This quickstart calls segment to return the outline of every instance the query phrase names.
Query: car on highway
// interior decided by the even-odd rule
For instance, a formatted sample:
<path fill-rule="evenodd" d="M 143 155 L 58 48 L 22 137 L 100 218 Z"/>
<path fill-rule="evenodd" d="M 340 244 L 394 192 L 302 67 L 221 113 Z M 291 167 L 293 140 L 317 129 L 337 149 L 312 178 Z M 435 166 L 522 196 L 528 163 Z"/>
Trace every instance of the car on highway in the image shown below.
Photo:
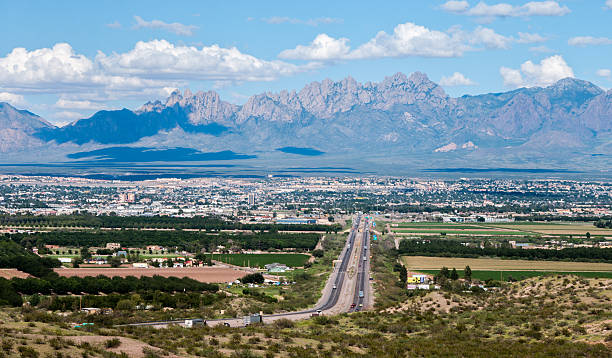
<path fill-rule="evenodd" d="M 356 306 L 355 302 L 354 304 L 353 302 L 350 307 L 353 308 L 357 307 Z"/>
<path fill-rule="evenodd" d="M 359 298 L 363 298 L 364 296 L 364 292 L 363 291 L 359 291 Z"/>
<path fill-rule="evenodd" d="M 338 287 L 334 284 L 332 289 L 336 289 Z"/>

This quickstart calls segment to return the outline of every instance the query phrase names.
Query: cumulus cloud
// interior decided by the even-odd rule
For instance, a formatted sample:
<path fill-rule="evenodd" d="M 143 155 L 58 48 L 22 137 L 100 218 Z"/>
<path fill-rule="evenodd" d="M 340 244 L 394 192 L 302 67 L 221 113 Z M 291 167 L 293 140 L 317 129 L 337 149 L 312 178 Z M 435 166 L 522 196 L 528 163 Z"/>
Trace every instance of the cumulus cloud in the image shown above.
<path fill-rule="evenodd" d="M 294 49 L 284 50 L 279 54 L 279 58 L 288 59 L 319 60 L 339 59 L 344 58 L 348 55 L 350 48 L 347 44 L 349 40 L 345 38 L 334 39 L 326 34 L 320 34 L 308 45 L 299 45 Z"/>
<path fill-rule="evenodd" d="M 603 77 L 611 77 L 612 75 L 612 70 L 608 69 L 600 69 L 596 72 L 598 76 Z"/>
<path fill-rule="evenodd" d="M 454 72 L 453 75 L 446 77 L 447 76 L 442 77 L 439 83 L 443 86 L 468 86 L 475 85 L 475 82 L 474 82 L 470 79 L 464 76 L 462 73 L 458 72 Z"/>
<path fill-rule="evenodd" d="M 16 48 L 4 57 L 0 57 L 0 92 L 19 94 L 63 94 L 55 107 L 65 109 L 97 109 L 97 103 L 119 99 L 157 97 L 166 94 L 169 88 L 183 87 L 191 80 L 230 81 L 266 81 L 318 67 L 319 63 L 309 63 L 302 65 L 290 64 L 279 60 L 267 61 L 241 52 L 235 48 L 223 48 L 216 45 L 199 47 L 179 45 L 174 45 L 164 40 L 155 40 L 148 42 L 138 42 L 132 50 L 122 53 L 106 54 L 100 51 L 93 59 L 78 53 L 68 44 L 64 43 L 57 44 L 51 48 L 44 48 L 29 51 L 23 48 Z"/>
<path fill-rule="evenodd" d="M 607 0 L 605 4 L 608 9 L 612 9 L 612 0 Z"/>
<path fill-rule="evenodd" d="M 132 50 L 124 53 L 113 53 L 109 55 L 99 52 L 95 60 L 105 72 L 120 76 L 127 76 L 152 80 L 167 79 L 181 80 L 185 79 L 212 80 L 222 81 L 226 80 L 247 81 L 270 81 L 282 76 L 291 75 L 310 67 L 299 66 L 280 61 L 266 61 L 241 52 L 236 48 L 225 48 L 215 45 L 198 48 L 194 46 L 175 45 L 165 40 L 154 40 L 147 42 L 139 41 Z"/>
<path fill-rule="evenodd" d="M 448 1 L 440 7 L 446 11 L 469 16 L 474 16 L 489 19 L 501 17 L 517 17 L 540 16 L 562 16 L 570 13 L 570 9 L 566 6 L 562 6 L 556 1 L 534 1 L 518 6 L 506 3 L 501 3 L 490 5 L 482 1 L 470 9 L 468 1 Z"/>
<path fill-rule="evenodd" d="M 468 51 L 474 51 L 482 49 L 506 49 L 516 42 L 526 43 L 539 41 L 544 38 L 539 35 L 520 33 L 518 39 L 511 36 L 505 36 L 497 33 L 491 29 L 480 26 L 472 31 L 466 31 L 457 26 L 445 31 L 435 30 L 409 22 L 396 26 L 391 34 L 381 30 L 375 37 L 354 49 L 350 48 L 348 44 L 349 40 L 345 38 L 336 39 L 325 34 L 319 34 L 309 45 L 299 45 L 295 48 L 282 51 L 279 55 L 280 58 L 289 59 L 317 60 L 321 61 L 330 60 L 344 60 L 374 58 L 419 56 L 424 57 L 459 57 Z"/>
<path fill-rule="evenodd" d="M 14 106 L 21 106 L 26 104 L 26 102 L 23 96 L 21 95 L 11 93 L 7 92 L 0 92 L 0 102 L 5 102 L 10 104 Z"/>
<path fill-rule="evenodd" d="M 284 23 L 292 24 L 313 26 L 315 27 L 320 25 L 329 24 L 338 24 L 343 22 L 343 19 L 337 18 L 327 17 L 323 17 L 308 19 L 302 19 L 286 17 L 268 17 L 261 20 L 269 24 L 286 24 Z"/>
<path fill-rule="evenodd" d="M 504 67 L 500 67 L 500 73 L 506 86 L 514 88 L 519 87 L 548 86 L 561 79 L 574 76 L 573 70 L 565 61 L 561 55 L 555 55 L 544 59 L 538 64 L 531 61 L 524 62 L 519 69 L 515 69 Z"/>
<path fill-rule="evenodd" d="M 160 20 L 155 20 L 147 21 L 143 20 L 140 16 L 134 16 L 136 23 L 133 28 L 135 29 L 146 28 L 160 29 L 168 31 L 178 35 L 188 36 L 192 36 L 194 30 L 198 29 L 198 27 L 194 25 L 185 25 L 181 23 L 176 22 L 172 23 L 167 23 Z"/>
<path fill-rule="evenodd" d="M 608 45 L 612 44 L 612 39 L 605 37 L 580 36 L 576 36 L 578 37 L 573 37 L 568 40 L 568 44 L 572 46 L 578 46 L 583 47 L 591 45 Z"/>
<path fill-rule="evenodd" d="M 366 43 L 360 46 L 350 54 L 350 58 L 370 58 L 393 57 L 418 56 L 429 57 L 456 57 L 460 56 L 471 48 L 460 38 L 459 34 L 450 34 L 440 31 L 428 29 L 428 28 L 408 22 L 404 24 L 398 24 L 391 35 L 381 30 L 376 36 Z"/>

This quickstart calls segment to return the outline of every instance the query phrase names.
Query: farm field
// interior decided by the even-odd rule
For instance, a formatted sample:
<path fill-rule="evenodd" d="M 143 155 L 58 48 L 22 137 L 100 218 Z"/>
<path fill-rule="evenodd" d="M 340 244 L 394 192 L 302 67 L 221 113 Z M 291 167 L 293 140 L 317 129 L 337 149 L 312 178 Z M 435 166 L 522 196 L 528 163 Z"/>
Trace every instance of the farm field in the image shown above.
<path fill-rule="evenodd" d="M 290 267 L 302 267 L 309 260 L 310 256 L 303 254 L 278 254 L 213 254 L 211 259 L 218 261 L 234 265 L 247 267 L 256 267 L 263 268 L 266 264 L 277 263 L 284 264 Z"/>
<path fill-rule="evenodd" d="M 221 283 L 233 281 L 244 276 L 251 272 L 225 267 L 191 267 L 187 268 L 145 268 L 143 269 L 131 268 L 60 268 L 53 270 L 61 276 L 68 277 L 76 276 L 81 277 L 103 275 L 109 277 L 119 276 L 122 277 L 133 276 L 138 277 L 147 276 L 151 277 L 156 275 L 166 277 L 187 277 L 201 282 L 212 283 Z"/>
<path fill-rule="evenodd" d="M 501 223 L 451 223 L 429 222 L 406 222 L 404 223 L 389 223 L 393 232 L 400 234 L 437 234 L 444 232 L 448 235 L 502 235 L 541 235 L 558 236 L 567 235 L 586 236 L 587 231 L 593 236 L 612 236 L 612 229 L 600 228 L 595 227 L 592 222 L 523 222 Z M 386 225 L 386 223 L 381 222 L 381 224 Z"/>
<path fill-rule="evenodd" d="M 515 236 L 536 235 L 535 233 L 519 231 L 499 230 L 488 230 L 484 231 L 480 230 L 464 230 L 440 229 L 434 230 L 412 229 L 398 229 L 396 230 L 392 230 L 396 233 L 405 234 L 437 234 L 444 233 L 448 235 L 479 235 L 496 236 L 500 235 L 505 236 Z"/>
<path fill-rule="evenodd" d="M 568 222 L 546 223 L 524 223 L 518 222 L 516 223 L 488 224 L 489 227 L 495 227 L 505 229 L 515 229 L 533 232 L 535 233 L 557 235 L 584 235 L 588 232 L 592 235 L 597 235 L 612 236 L 612 229 L 599 228 L 595 227 L 592 222 Z"/>
<path fill-rule="evenodd" d="M 612 272 L 612 264 L 608 263 L 575 262 L 555 261 L 508 260 L 483 258 L 458 258 L 436 257 L 414 256 L 404 256 L 400 259 L 409 271 L 432 270 L 438 270 L 444 266 L 451 268 L 463 269 L 466 266 L 470 266 L 471 270 L 494 271 L 543 271 L 566 272 L 593 271 L 591 272 Z"/>
<path fill-rule="evenodd" d="M 561 274 L 565 275 L 570 274 L 586 278 L 612 278 L 612 272 L 578 271 L 580 272 L 554 271 L 500 271 L 472 270 L 472 278 L 477 279 L 482 281 L 491 280 L 509 281 L 510 279 L 519 280 L 535 277 L 548 275 Z M 433 275 L 433 276 L 437 275 L 440 270 L 418 270 L 417 272 Z M 459 277 L 464 278 L 464 271 L 462 268 L 461 270 L 457 270 Z"/>
<path fill-rule="evenodd" d="M 19 278 L 26 278 L 31 277 L 30 275 L 26 273 L 16 269 L 0 269 L 0 278 L 9 279 L 16 277 Z"/>

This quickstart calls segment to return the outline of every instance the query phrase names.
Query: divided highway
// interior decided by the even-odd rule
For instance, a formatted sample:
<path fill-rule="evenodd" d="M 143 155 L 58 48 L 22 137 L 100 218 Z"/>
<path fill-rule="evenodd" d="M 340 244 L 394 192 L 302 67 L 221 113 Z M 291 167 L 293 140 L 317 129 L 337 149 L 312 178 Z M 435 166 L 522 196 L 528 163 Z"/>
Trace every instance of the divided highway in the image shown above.
<path fill-rule="evenodd" d="M 369 296 L 369 222 L 359 214 L 354 221 L 350 232 L 347 238 L 346 244 L 338 258 L 340 262 L 336 265 L 327 282 L 321 298 L 314 308 L 300 311 L 266 315 L 262 316 L 263 322 L 268 322 L 283 318 L 295 320 L 307 318 L 316 313 L 327 314 L 336 314 L 344 312 L 352 312 L 366 308 Z M 243 318 L 230 318 L 228 319 L 216 319 L 206 320 L 207 325 L 217 325 L 222 324 L 234 327 L 244 326 Z M 177 324 L 184 323 L 185 319 L 168 321 L 147 322 L 126 324 L 130 326 L 165 326 L 169 324 Z"/>

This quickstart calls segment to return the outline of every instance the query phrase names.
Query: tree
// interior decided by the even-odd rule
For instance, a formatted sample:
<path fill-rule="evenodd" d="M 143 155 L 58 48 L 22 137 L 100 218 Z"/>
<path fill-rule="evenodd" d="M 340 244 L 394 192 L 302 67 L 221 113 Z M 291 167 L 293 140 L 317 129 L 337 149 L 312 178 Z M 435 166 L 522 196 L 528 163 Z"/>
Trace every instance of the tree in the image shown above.
<path fill-rule="evenodd" d="M 450 274 L 450 279 L 455 280 L 456 280 L 460 277 L 459 276 L 456 269 L 454 267 Z"/>
<path fill-rule="evenodd" d="M 442 278 L 449 278 L 450 275 L 449 270 L 447 267 L 442 267 L 442 268 L 438 274 L 439 277 Z"/>
<path fill-rule="evenodd" d="M 470 267 L 468 266 L 466 266 L 464 270 L 464 277 L 467 281 L 471 281 L 472 279 L 472 271 Z"/>
<path fill-rule="evenodd" d="M 121 266 L 121 259 L 117 256 L 113 256 L 108 259 L 108 261 L 109 263 L 112 268 L 117 268 Z"/>
<path fill-rule="evenodd" d="M 588 241 L 591 237 L 591 236 L 590 232 L 586 232 L 586 238 Z"/>
<path fill-rule="evenodd" d="M 324 256 L 324 251 L 320 249 L 316 249 L 318 250 L 314 250 L 312 253 L 313 256 L 319 258 Z"/>
<path fill-rule="evenodd" d="M 260 284 L 264 283 L 264 278 L 262 274 L 260 273 L 256 273 L 252 274 L 248 274 L 241 279 L 242 283 L 251 283 Z"/>

